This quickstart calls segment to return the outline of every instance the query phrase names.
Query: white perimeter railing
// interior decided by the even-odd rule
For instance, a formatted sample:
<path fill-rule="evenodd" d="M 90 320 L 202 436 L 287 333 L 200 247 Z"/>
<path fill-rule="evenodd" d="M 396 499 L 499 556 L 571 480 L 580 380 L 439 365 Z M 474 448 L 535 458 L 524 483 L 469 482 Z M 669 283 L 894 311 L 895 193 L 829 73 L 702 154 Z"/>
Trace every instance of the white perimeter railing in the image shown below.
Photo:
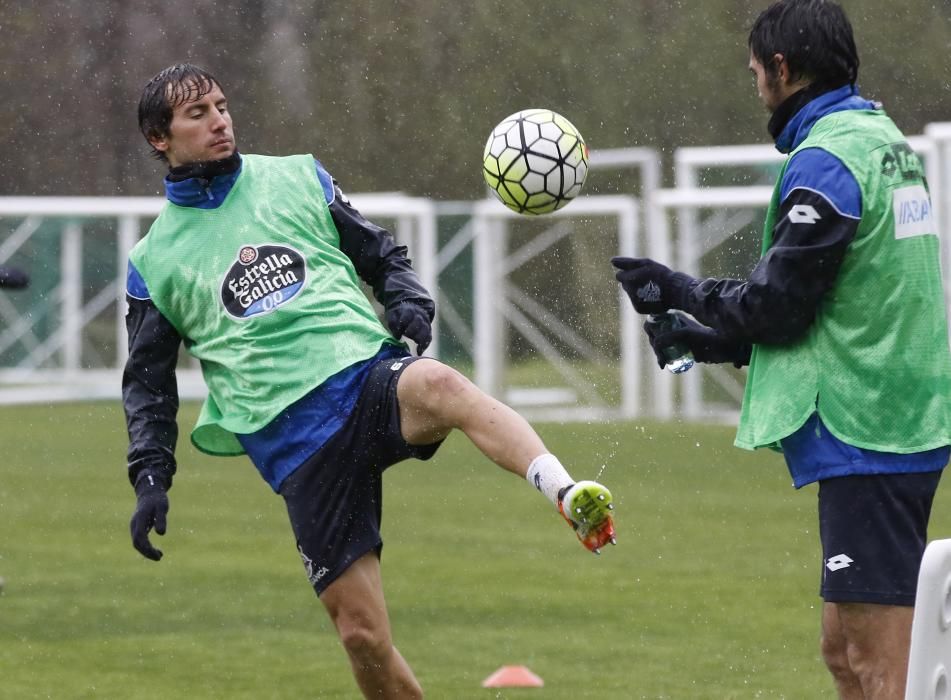
<path fill-rule="evenodd" d="M 501 229 L 518 229 L 520 224 L 550 223 L 554 226 L 501 262 L 510 272 L 592 219 L 613 220 L 618 253 L 633 254 L 642 247 L 638 240 L 640 212 L 634 199 L 626 196 L 583 197 L 550 218 L 516 217 L 495 201 L 442 203 L 398 194 L 358 194 L 350 197 L 355 207 L 372 220 L 383 219 L 400 242 L 408 245 L 417 271 L 438 302 L 437 323 L 446 325 L 472 356 L 472 369 L 484 386 L 535 418 L 541 414 L 553 419 L 632 417 L 649 411 L 639 396 L 642 370 L 629 371 L 640 366 L 644 343 L 639 341 L 634 312 L 620 298 L 609 322 L 619 324 L 624 335 L 622 358 L 597 356 L 598 362 L 615 365 L 620 398 L 616 403 L 604 399 L 544 335 L 554 327 L 573 350 L 590 360 L 590 345 L 527 291 L 506 281 L 499 298 L 481 292 L 496 271 L 476 262 L 472 274 L 473 300 L 455 300 L 442 293 L 439 278 L 459 255 L 478 257 L 494 249 L 488 239 Z M 127 255 L 165 203 L 163 198 L 110 198 L 0 197 L 0 220 L 7 220 L 13 231 L 0 242 L 0 265 L 22 248 L 26 250 L 41 227 L 54 227 L 58 255 L 56 281 L 40 292 L 35 284 L 29 294 L 41 296 L 32 309 L 21 303 L 28 297 L 0 294 L 0 354 L 17 344 L 26 350 L 14 363 L 0 366 L 0 403 L 117 398 L 127 342 L 124 319 Z M 552 365 L 553 387 L 517 386 L 506 380 L 506 368 L 511 365 L 502 335 L 494 333 L 485 301 L 493 303 L 539 356 Z M 660 157 L 652 150 L 635 148 L 593 153 L 592 168 L 636 169 L 645 188 L 652 190 L 660 185 Z M 84 231 L 97 226 L 108 231 L 114 278 L 90 291 L 93 282 L 84 279 Z M 195 363 L 184 357 L 179 366 L 179 394 L 184 398 L 203 398 L 205 390 Z M 90 325 L 112 323 L 112 346 L 90 362 Z M 461 216 L 468 220 L 446 243 L 438 247 L 438 217 Z M 475 318 L 470 322 L 456 308 L 466 301 L 475 306 Z M 39 321 L 52 322 L 56 327 L 46 335 L 33 332 Z M 439 355 L 438 326 L 428 355 Z M 39 244 L 54 248 L 46 254 L 53 258 L 55 249 L 48 240 Z"/>
<path fill-rule="evenodd" d="M 0 295 L 0 354 L 18 342 L 28 348 L 24 358 L 12 366 L 0 367 L 0 403 L 28 403 L 44 401 L 116 398 L 119 394 L 119 376 L 127 355 L 127 338 L 124 320 L 126 266 L 129 252 L 164 205 L 165 198 L 0 197 L 0 219 L 23 219 L 0 244 L 0 265 L 35 236 L 44 222 L 54 218 L 61 224 L 57 282 L 54 287 L 42 291 L 42 300 L 37 308 L 19 309 L 14 295 Z M 435 205 L 431 200 L 400 195 L 366 194 L 351 198 L 367 217 L 393 218 L 393 236 L 415 251 L 415 267 L 423 283 L 431 289 L 436 287 L 436 228 Z M 114 220 L 115 259 L 116 277 L 85 300 L 83 241 L 84 223 L 101 219 Z M 92 369 L 84 360 L 84 330 L 106 311 L 113 315 L 115 354 Z M 186 364 L 179 369 L 179 387 L 182 398 L 201 398 L 206 389 L 194 364 Z M 54 317 L 55 329 L 43 338 L 35 335 L 32 327 L 47 317 Z M 439 352 L 435 332 L 432 351 Z"/>
<path fill-rule="evenodd" d="M 615 255 L 638 255 L 638 207 L 635 198 L 618 195 L 581 197 L 545 220 L 552 224 L 515 250 L 509 250 L 509 225 L 523 218 L 490 199 L 477 203 L 473 209 L 474 249 L 474 371 L 476 383 L 485 390 L 529 411 L 533 418 L 558 421 L 630 418 L 643 413 L 640 391 L 642 343 L 638 342 L 638 333 L 634 311 L 619 289 L 617 311 L 605 309 L 604 320 L 620 325 L 620 362 L 615 362 L 617 383 L 621 390 L 620 406 L 607 405 L 589 379 L 566 359 L 546 337 L 541 328 L 552 330 L 584 360 L 597 364 L 605 360 L 590 342 L 560 320 L 558 312 L 546 308 L 532 297 L 531 290 L 519 289 L 509 279 L 510 274 L 574 231 L 574 226 L 561 224 L 570 218 L 588 221 L 596 217 L 608 217 L 616 221 Z M 527 395 L 513 387 L 503 390 L 503 321 L 510 323 L 551 366 L 562 385 Z M 605 274 L 611 273 L 605 260 Z"/>

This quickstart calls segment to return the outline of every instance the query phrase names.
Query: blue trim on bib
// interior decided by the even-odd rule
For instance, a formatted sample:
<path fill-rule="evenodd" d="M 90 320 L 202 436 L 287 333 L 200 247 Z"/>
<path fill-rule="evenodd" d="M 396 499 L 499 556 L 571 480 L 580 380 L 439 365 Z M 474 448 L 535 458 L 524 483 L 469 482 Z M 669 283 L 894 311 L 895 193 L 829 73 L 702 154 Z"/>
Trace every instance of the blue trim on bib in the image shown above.
<path fill-rule="evenodd" d="M 333 180 L 322 164 L 315 158 L 315 166 L 318 180 L 323 190 L 327 203 L 329 204 L 333 203 L 335 196 L 335 190 Z"/>
<path fill-rule="evenodd" d="M 820 148 L 807 148 L 797 152 L 791 159 L 782 179 L 780 201 L 784 201 L 793 190 L 804 189 L 818 193 L 831 203 L 839 214 L 852 218 L 860 218 L 862 213 L 862 194 L 856 179 L 849 169 L 835 156 Z"/>
<path fill-rule="evenodd" d="M 133 298 L 141 300 L 149 300 L 151 296 L 144 279 L 130 260 L 127 269 L 127 282 L 126 291 L 127 295 Z"/>

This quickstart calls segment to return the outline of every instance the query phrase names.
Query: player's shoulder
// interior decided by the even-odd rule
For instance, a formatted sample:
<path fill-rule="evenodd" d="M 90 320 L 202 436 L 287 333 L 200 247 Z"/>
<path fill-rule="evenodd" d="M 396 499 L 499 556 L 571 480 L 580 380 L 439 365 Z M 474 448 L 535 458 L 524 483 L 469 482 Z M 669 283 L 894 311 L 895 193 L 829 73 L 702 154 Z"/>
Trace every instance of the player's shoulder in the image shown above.
<path fill-rule="evenodd" d="M 793 154 L 785 171 L 781 185 L 781 201 L 785 201 L 789 196 L 798 191 L 816 193 L 829 201 L 837 211 L 843 215 L 856 218 L 861 216 L 862 206 L 862 198 L 861 189 L 855 176 L 842 160 L 829 151 L 820 147 L 806 147 Z"/>
<path fill-rule="evenodd" d="M 242 152 L 241 157 L 242 162 L 252 161 L 253 162 L 266 162 L 285 161 L 306 156 L 308 154 L 285 154 L 281 155 L 275 154 L 246 153 Z"/>
<path fill-rule="evenodd" d="M 296 154 L 275 155 L 263 154 L 246 154 L 242 153 L 241 156 L 243 166 L 248 166 L 252 169 L 271 167 L 278 168 L 286 167 L 289 168 L 299 168 L 302 166 L 314 167 L 312 165 L 315 161 L 314 156 L 308 153 Z"/>
<path fill-rule="evenodd" d="M 300 154 L 280 155 L 269 155 L 253 154 L 245 156 L 243 153 L 241 158 L 250 159 L 253 168 L 262 167 L 285 168 L 289 171 L 306 171 L 314 178 L 321 187 L 329 203 L 333 198 L 333 180 L 319 160 L 312 153 L 304 153 Z"/>
<path fill-rule="evenodd" d="M 175 228 L 175 220 L 179 210 L 184 208 L 176 206 L 167 199 L 144 235 L 133 245 L 128 254 L 128 260 L 141 268 L 146 267 L 150 259 L 154 257 L 161 257 L 167 254 L 168 247 L 174 239 L 169 237 Z"/>

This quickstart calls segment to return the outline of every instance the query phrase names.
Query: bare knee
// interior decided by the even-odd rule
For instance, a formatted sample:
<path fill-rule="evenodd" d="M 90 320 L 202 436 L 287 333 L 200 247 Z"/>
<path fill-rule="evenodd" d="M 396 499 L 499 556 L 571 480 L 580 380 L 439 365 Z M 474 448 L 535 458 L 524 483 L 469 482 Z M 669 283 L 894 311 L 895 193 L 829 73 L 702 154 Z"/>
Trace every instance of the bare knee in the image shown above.
<path fill-rule="evenodd" d="M 433 363 L 427 370 L 423 378 L 423 397 L 426 402 L 436 405 L 451 403 L 459 399 L 474 389 L 474 385 L 457 371 L 452 368 L 442 364 Z"/>
<path fill-rule="evenodd" d="M 392 651 L 392 641 L 385 630 L 371 624 L 364 618 L 334 619 L 341 642 L 349 656 L 357 663 L 365 666 L 382 664 L 387 657 Z"/>
<path fill-rule="evenodd" d="M 821 653 L 824 662 L 840 690 L 844 688 L 854 688 L 858 682 L 851 661 L 849 639 L 844 629 L 840 615 L 840 605 L 827 603 L 823 605 L 822 634 L 820 643 Z M 840 693 L 844 698 L 848 694 Z"/>
<path fill-rule="evenodd" d="M 832 675 L 837 678 L 848 678 L 852 676 L 847 643 L 845 637 L 839 634 L 831 634 L 823 633 L 820 644 L 822 656 L 825 664 Z"/>
<path fill-rule="evenodd" d="M 913 608 L 908 607 L 853 603 L 855 604 L 838 604 L 837 609 L 848 667 L 867 697 L 897 697 L 901 696 L 907 674 L 908 651 Z"/>
<path fill-rule="evenodd" d="M 404 437 L 412 444 L 428 444 L 445 438 L 450 430 L 463 427 L 477 404 L 479 390 L 467 379 L 457 371 L 438 362 L 423 360 L 412 365 L 404 372 L 398 385 L 401 422 Z"/>

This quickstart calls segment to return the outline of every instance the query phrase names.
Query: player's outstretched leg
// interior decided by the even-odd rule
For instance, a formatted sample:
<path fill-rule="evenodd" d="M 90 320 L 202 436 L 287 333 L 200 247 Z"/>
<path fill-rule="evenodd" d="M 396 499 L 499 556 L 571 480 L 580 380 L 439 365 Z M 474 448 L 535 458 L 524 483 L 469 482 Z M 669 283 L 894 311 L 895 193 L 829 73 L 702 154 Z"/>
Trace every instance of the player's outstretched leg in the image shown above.
<path fill-rule="evenodd" d="M 610 490 L 592 481 L 575 482 L 556 458 L 548 452 L 539 436 L 523 417 L 509 407 L 483 392 L 457 371 L 435 360 L 423 359 L 413 363 L 403 371 L 397 387 L 403 436 L 410 444 L 429 444 L 445 438 L 453 428 L 461 429 L 481 452 L 502 467 L 526 479 L 552 502 L 567 519 L 585 547 L 597 554 L 604 544 L 616 542 L 612 513 L 613 506 Z"/>

